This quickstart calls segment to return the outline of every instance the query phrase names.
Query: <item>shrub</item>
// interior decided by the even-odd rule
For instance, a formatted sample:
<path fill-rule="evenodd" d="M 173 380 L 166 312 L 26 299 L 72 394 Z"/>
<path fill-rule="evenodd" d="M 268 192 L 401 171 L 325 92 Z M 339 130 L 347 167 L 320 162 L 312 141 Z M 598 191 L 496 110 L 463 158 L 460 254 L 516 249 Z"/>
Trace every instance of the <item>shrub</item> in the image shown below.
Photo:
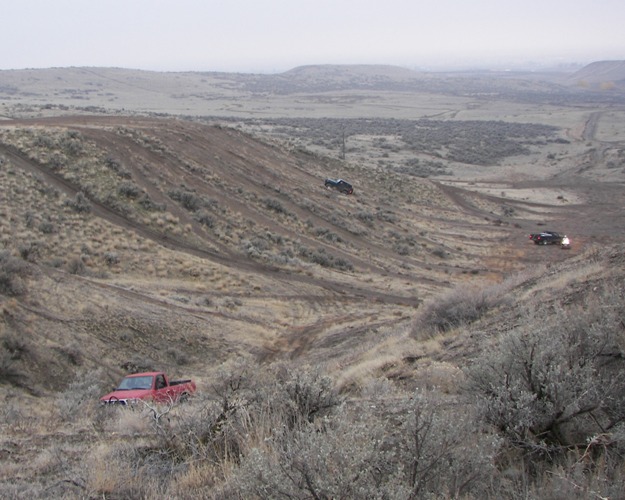
<path fill-rule="evenodd" d="M 206 210 L 202 209 L 196 213 L 194 218 L 200 223 L 205 226 L 209 228 L 213 228 L 215 223 L 214 217 Z"/>
<path fill-rule="evenodd" d="M 374 216 L 374 214 L 368 211 L 362 210 L 356 213 L 356 217 L 361 221 L 370 227 L 373 226 Z"/>
<path fill-rule="evenodd" d="M 291 429 L 275 427 L 275 435 L 245 455 L 240 466 L 224 493 L 241 497 L 295 498 L 438 498 L 483 497 L 489 488 L 494 474 L 493 459 L 496 444 L 487 434 L 478 432 L 470 411 L 457 415 L 456 409 L 435 402 L 429 395 L 418 393 L 411 399 L 394 400 L 392 407 L 375 400 L 362 404 L 355 403 L 340 407 L 323 421 L 323 425 L 300 425 Z"/>
<path fill-rule="evenodd" d="M 65 201 L 65 205 L 71 208 L 75 211 L 79 213 L 89 213 L 91 210 L 91 204 L 89 200 L 85 194 L 81 191 L 75 195 L 73 199 Z"/>
<path fill-rule="evenodd" d="M 272 198 L 266 198 L 264 201 L 265 207 L 275 212 L 280 214 L 289 215 L 289 213 L 284 207 L 280 201 Z"/>
<path fill-rule="evenodd" d="M 623 451 L 625 447 L 625 339 L 622 323 L 625 312 L 622 283 L 616 283 L 601 292 L 593 291 L 592 297 L 562 306 L 538 306 L 523 312 L 524 323 L 504 336 L 496 349 L 490 348 L 467 369 L 469 387 L 477 401 L 482 416 L 503 438 L 500 466 L 502 470 L 514 468 L 519 478 L 515 486 L 518 492 L 530 490 L 535 498 L 560 498 L 574 493 L 583 497 L 611 498 L 625 486 Z"/>
<path fill-rule="evenodd" d="M 281 368 L 261 374 L 248 370 L 243 364 L 236 364 L 214 378 L 214 389 L 218 398 L 207 399 L 201 394 L 196 397 L 197 413 L 179 418 L 172 427 L 159 427 L 160 440 L 154 452 L 170 456 L 174 461 L 189 460 L 208 460 L 212 462 L 239 462 L 243 455 L 247 453 L 253 445 L 267 439 L 277 438 L 276 433 L 281 433 L 283 429 L 295 429 L 323 418 L 341 403 L 331 380 L 316 373 L 296 372 Z"/>
<path fill-rule="evenodd" d="M 81 154 L 84 150 L 82 138 L 80 132 L 68 130 L 64 136 L 60 140 L 60 145 L 63 151 L 67 154 L 71 156 L 77 156 Z"/>
<path fill-rule="evenodd" d="M 168 192 L 168 196 L 175 201 L 179 202 L 185 209 L 189 211 L 194 212 L 200 209 L 203 205 L 202 199 L 198 196 L 190 191 L 182 190 L 172 190 Z"/>
<path fill-rule="evenodd" d="M 41 256 L 41 250 L 42 246 L 40 242 L 28 242 L 20 245 L 18 250 L 21 258 L 26 261 L 31 262 L 36 262 Z"/>
<path fill-rule="evenodd" d="M 0 383 L 7 383 L 19 387 L 27 387 L 27 377 L 22 371 L 19 366 L 19 361 L 23 361 L 27 356 L 29 352 L 29 347 L 21 338 L 15 335 L 6 335 L 1 339 L 0 346 Z"/>
<path fill-rule="evenodd" d="M 136 354 L 129 360 L 120 364 L 120 368 L 126 372 L 131 373 L 147 372 L 156 370 L 158 365 L 155 361 L 150 358 L 146 357 Z"/>
<path fill-rule="evenodd" d="M 39 225 L 38 227 L 39 231 L 45 234 L 50 234 L 54 233 L 56 229 L 54 225 L 51 221 L 42 221 Z"/>
<path fill-rule="evenodd" d="M 86 271 L 86 267 L 82 259 L 77 257 L 71 259 L 67 264 L 67 270 L 70 274 L 79 275 L 83 275 Z"/>
<path fill-rule="evenodd" d="M 326 228 L 321 227 L 315 229 L 314 232 L 315 236 L 322 237 L 328 241 L 335 243 L 343 241 L 341 237 L 335 233 Z"/>
<path fill-rule="evenodd" d="M 78 412 L 88 404 L 98 400 L 103 391 L 105 376 L 104 369 L 88 369 L 79 371 L 67 388 L 59 394 L 56 400 L 61 417 L 65 420 L 75 420 Z"/>
<path fill-rule="evenodd" d="M 605 304 L 601 307 L 584 305 L 568 310 L 559 309 L 555 311 L 539 309 L 524 315 L 535 319 L 527 325 L 512 331 L 502 339 L 500 348 L 483 356 L 469 373 L 472 388 L 481 399 L 485 418 L 498 429 L 512 445 L 533 452 L 552 454 L 579 443 L 586 443 L 594 435 L 608 432 L 625 422 L 625 363 L 619 343 L 622 337 L 619 314 L 611 314 Z"/>
<path fill-rule="evenodd" d="M 117 252 L 106 252 L 104 255 L 104 259 L 105 263 L 109 266 L 112 266 L 117 264 L 121 261 Z"/>
<path fill-rule="evenodd" d="M 137 198 L 141 192 L 138 186 L 133 183 L 129 182 L 124 182 L 118 186 L 118 193 L 123 196 L 133 199 Z"/>
<path fill-rule="evenodd" d="M 299 255 L 304 259 L 308 261 L 319 265 L 323 267 L 341 269 L 339 270 L 352 271 L 353 269 L 353 265 L 345 259 L 336 257 L 328 253 L 322 248 L 316 249 L 312 249 L 305 247 L 301 247 L 299 250 Z"/>
<path fill-rule="evenodd" d="M 29 264 L 13 256 L 7 251 L 2 251 L 0 254 L 0 293 L 10 296 L 16 296 L 23 295 L 26 291 L 25 279 L 32 273 L 32 269 Z"/>
<path fill-rule="evenodd" d="M 104 161 L 105 166 L 115 172 L 119 177 L 127 179 L 131 179 L 131 173 L 124 168 L 120 161 L 115 158 L 111 156 L 107 156 Z"/>
<path fill-rule="evenodd" d="M 168 358 L 172 360 L 177 366 L 188 364 L 189 360 L 188 354 L 178 348 L 171 347 L 165 351 Z"/>
<path fill-rule="evenodd" d="M 144 192 L 139 199 L 138 202 L 139 205 L 146 210 L 151 211 L 157 211 L 162 212 L 166 210 L 166 204 L 157 203 L 152 200 L 147 193 Z"/>
<path fill-rule="evenodd" d="M 503 302 L 503 291 L 497 287 L 482 289 L 471 287 L 460 287 L 432 300 L 425 305 L 414 326 L 413 332 L 418 336 L 424 332 L 446 332 L 462 325 L 476 321 L 489 311 Z"/>

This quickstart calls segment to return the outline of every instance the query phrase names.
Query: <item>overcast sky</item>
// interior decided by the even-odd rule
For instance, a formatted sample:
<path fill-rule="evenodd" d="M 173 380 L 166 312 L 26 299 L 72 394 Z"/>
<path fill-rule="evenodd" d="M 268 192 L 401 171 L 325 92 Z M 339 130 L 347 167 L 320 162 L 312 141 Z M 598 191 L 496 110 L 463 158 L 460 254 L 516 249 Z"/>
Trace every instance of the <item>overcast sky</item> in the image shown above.
<path fill-rule="evenodd" d="M 0 69 L 12 69 L 80 66 L 117 67 L 165 71 L 214 71 L 275 72 L 306 64 L 394 64 L 414 68 L 447 65 L 499 64 L 532 61 L 585 63 L 604 59 L 625 59 L 625 1 L 619 0 L 161 0 L 0 0 L 2 23 L 0 31 Z"/>

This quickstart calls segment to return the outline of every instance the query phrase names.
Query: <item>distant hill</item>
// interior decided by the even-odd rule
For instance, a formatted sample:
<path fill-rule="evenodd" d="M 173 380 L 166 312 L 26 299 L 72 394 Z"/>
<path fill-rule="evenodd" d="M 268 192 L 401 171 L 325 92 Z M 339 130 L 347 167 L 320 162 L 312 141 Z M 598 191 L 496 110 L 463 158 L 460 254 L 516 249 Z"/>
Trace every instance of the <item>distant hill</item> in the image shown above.
<path fill-rule="evenodd" d="M 587 65 L 578 71 L 572 74 L 569 79 L 570 84 L 597 89 L 601 89 L 608 90 L 612 88 L 625 88 L 625 60 L 615 60 L 613 61 L 598 61 Z"/>
<path fill-rule="evenodd" d="M 321 65 L 309 65 L 296 67 L 281 74 L 290 78 L 325 78 L 344 79 L 361 78 L 363 79 L 372 78 L 405 79 L 413 79 L 421 74 L 407 68 L 393 65 L 338 65 L 325 64 Z"/>
<path fill-rule="evenodd" d="M 575 100 L 609 103 L 622 102 L 625 98 L 625 61 L 607 61 L 594 63 L 575 73 L 470 71 L 448 72 L 425 72 L 394 65 L 339 65 L 327 64 L 300 66 L 278 74 L 254 74 L 211 72 L 162 72 L 115 68 L 79 67 L 14 70 L 0 70 L 0 117 L 53 115 L 60 110 L 68 112 L 160 114 L 243 118 L 309 116 L 351 116 L 386 117 L 417 119 L 428 113 L 428 106 L 414 106 L 420 96 L 429 99 L 431 95 L 461 97 L 476 96 L 527 102 L 570 103 Z M 360 106 L 362 99 L 386 100 L 392 92 L 397 103 L 406 103 L 396 106 Z M 336 96 L 328 96 L 331 92 L 340 94 L 341 105 L 337 106 Z M 611 92 L 596 92 L 608 88 Z"/>

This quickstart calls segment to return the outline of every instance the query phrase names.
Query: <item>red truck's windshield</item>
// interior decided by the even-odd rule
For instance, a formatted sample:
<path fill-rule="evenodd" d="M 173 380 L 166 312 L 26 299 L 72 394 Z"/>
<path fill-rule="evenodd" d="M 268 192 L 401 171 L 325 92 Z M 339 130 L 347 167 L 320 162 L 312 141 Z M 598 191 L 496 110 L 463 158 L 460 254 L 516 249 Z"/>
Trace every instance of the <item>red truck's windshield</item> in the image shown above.
<path fill-rule="evenodd" d="M 118 390 L 147 390 L 152 388 L 152 384 L 153 376 L 141 376 L 139 377 L 128 377 L 124 378 L 117 389 Z"/>

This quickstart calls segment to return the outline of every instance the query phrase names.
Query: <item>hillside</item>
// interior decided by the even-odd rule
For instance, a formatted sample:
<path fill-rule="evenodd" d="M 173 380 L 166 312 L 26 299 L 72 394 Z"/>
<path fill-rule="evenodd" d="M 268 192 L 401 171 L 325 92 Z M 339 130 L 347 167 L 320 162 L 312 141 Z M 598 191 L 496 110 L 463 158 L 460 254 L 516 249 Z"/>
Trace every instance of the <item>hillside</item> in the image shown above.
<path fill-rule="evenodd" d="M 622 90 L 625 86 L 625 61 L 619 60 L 613 61 L 600 61 L 594 62 L 584 67 L 573 74 L 569 77 L 569 81 L 574 84 L 581 86 L 589 86 L 595 89 L 609 90 L 620 89 Z"/>
<path fill-rule="evenodd" d="M 625 199 L 625 133 L 620 105 L 566 92 L 546 98 L 554 84 L 519 79 L 474 77 L 475 88 L 506 89 L 494 96 L 459 92 L 458 76 L 443 75 L 427 86 L 405 90 L 414 73 L 394 67 L 300 67 L 278 77 L 290 84 L 256 94 L 248 89 L 270 81 L 259 75 L 165 74 L 91 68 L 36 70 L 0 75 L 3 119 L 0 124 L 0 397 L 4 401 L 0 458 L 0 493 L 3 497 L 236 498 L 273 497 L 285 491 L 292 497 L 406 498 L 435 493 L 460 498 L 538 498 L 575 491 L 574 485 L 602 483 L 601 494 L 610 498 L 625 482 L 619 474 L 620 425 L 625 415 L 621 385 L 625 222 L 621 214 Z M 194 377 L 200 394 L 186 406 L 99 409 L 96 399 L 126 372 L 162 368 L 175 377 Z M 533 245 L 527 235 L 545 228 L 571 235 L 573 249 Z M 356 191 L 349 197 L 324 188 L 325 177 L 349 179 Z M 572 466 L 585 450 L 610 459 L 603 470 L 599 459 L 582 472 Z M 513 367 L 533 360 L 538 360 L 528 389 Z"/>
<path fill-rule="evenodd" d="M 377 174 L 303 153 L 293 153 L 258 141 L 236 130 L 170 119 L 68 118 L 10 122 L 1 128 L 4 194 L 3 247 L 41 270 L 38 280 L 71 284 L 71 288 L 93 286 L 98 292 L 96 301 L 65 297 L 59 284 L 53 300 L 80 325 L 81 334 L 72 334 L 62 320 L 63 338 L 48 339 L 58 345 L 79 343 L 85 328 L 94 343 L 90 356 L 108 368 L 118 369 L 138 352 L 127 339 L 133 327 L 151 336 L 152 348 L 142 354 L 167 363 L 165 346 L 193 353 L 200 364 L 208 357 L 223 361 L 223 352 L 212 345 L 216 335 L 230 352 L 254 353 L 257 358 L 295 356 L 305 346 L 332 336 L 332 343 L 313 355 L 323 358 L 348 349 L 355 340 L 362 342 L 380 328 L 395 328 L 411 319 L 421 301 L 454 284 L 479 277 L 489 282 L 524 266 L 527 248 L 514 248 L 525 234 L 490 209 L 500 209 L 487 195 L 467 195 L 423 179 Z M 185 346 L 167 339 L 168 331 L 182 328 L 167 324 L 187 311 L 193 314 L 195 327 L 213 340 L 200 351 L 192 337 Z M 341 196 L 322 187 L 326 175 L 353 178 L 357 190 L 354 196 Z M 110 339 L 111 308 L 115 304 L 125 304 L 118 313 L 119 344 Z M 125 326 L 155 313 L 156 306 L 164 318 L 142 327 Z M 31 299 L 40 304 L 39 315 L 62 317 L 60 311 L 46 311 L 51 297 Z M 98 354 L 108 343 L 111 357 Z M 32 286 L 34 295 L 50 286 Z M 47 383 L 57 383 L 49 374 L 42 374 Z M 552 252 L 549 260 L 565 257 Z M 77 312 L 86 309 L 88 319 Z"/>

